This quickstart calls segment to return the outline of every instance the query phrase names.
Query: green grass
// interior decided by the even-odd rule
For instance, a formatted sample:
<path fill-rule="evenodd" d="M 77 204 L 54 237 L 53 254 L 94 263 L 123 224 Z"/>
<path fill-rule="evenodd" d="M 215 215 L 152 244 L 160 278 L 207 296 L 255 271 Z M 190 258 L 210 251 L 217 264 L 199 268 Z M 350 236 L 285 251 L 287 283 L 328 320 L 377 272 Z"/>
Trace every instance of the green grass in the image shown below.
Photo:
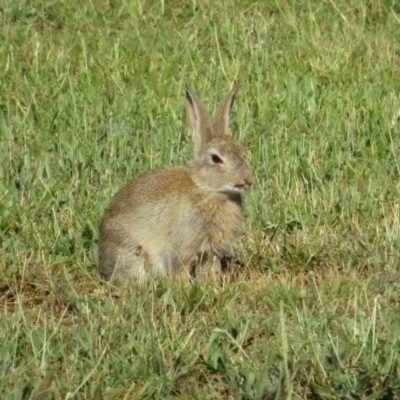
<path fill-rule="evenodd" d="M 214 1 L 29 1 L 3 0 L 0 9 L 0 397 L 7 399 L 87 398 L 102 399 L 397 399 L 400 395 L 400 240 L 399 236 L 400 148 L 400 9 L 396 2 L 371 0 L 287 1 L 218 0 Z M 92 248 L 98 236 L 98 224 L 112 195 L 130 178 L 153 167 L 185 163 L 191 156 L 191 144 L 184 111 L 184 85 L 187 81 L 212 110 L 237 79 L 241 84 L 232 115 L 233 134 L 247 147 L 255 183 L 245 200 L 246 224 L 221 285 L 197 281 L 188 288 L 158 278 L 141 287 L 113 288 L 101 281 L 93 264 Z"/>

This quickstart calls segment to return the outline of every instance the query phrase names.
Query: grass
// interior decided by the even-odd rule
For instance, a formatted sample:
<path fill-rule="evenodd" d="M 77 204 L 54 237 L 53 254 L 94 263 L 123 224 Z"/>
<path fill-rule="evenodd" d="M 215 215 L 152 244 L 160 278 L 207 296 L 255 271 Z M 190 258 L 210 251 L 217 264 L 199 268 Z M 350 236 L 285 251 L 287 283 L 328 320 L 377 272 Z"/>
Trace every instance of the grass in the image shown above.
<path fill-rule="evenodd" d="M 400 7 L 392 1 L 242 1 L 236 0 L 155 2 L 118 0 L 52 1 L 3 0 L 0 9 L 0 397 L 10 399 L 135 399 L 397 399 L 400 395 L 400 313 L 399 227 Z M 256 183 L 245 199 L 246 223 L 220 285 L 197 281 L 191 287 L 180 287 L 177 282 L 156 279 L 141 287 L 114 288 L 101 281 L 93 264 L 92 248 L 98 234 L 98 223 L 112 195 L 130 178 L 153 167 L 185 163 L 191 156 L 191 145 L 184 113 L 184 82 L 189 82 L 211 110 L 236 80 L 242 81 L 232 115 L 233 134 L 247 147 Z"/>

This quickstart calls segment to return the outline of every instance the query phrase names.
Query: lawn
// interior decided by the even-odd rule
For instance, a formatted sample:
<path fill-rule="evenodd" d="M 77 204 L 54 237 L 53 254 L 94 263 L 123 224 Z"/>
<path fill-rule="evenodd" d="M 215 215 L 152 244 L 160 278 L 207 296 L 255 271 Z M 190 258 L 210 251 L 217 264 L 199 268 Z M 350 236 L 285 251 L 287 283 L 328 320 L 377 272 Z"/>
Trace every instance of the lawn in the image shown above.
<path fill-rule="evenodd" d="M 52 1 L 2 0 L 0 10 L 0 399 L 15 399 L 398 399 L 400 395 L 400 158 L 400 7 L 395 1 L 193 0 L 160 1 L 142 0 L 58 0 Z M 132 177 L 151 168 L 187 163 L 191 156 L 191 140 L 185 114 L 185 82 L 192 86 L 212 112 L 235 82 L 241 83 L 232 112 L 232 134 L 246 147 L 255 182 L 243 201 L 246 218 L 242 236 L 234 246 L 219 283 L 197 279 L 190 285 L 160 277 L 122 289 L 102 282 L 94 263 L 93 247 L 98 237 L 98 225 L 112 195 Z"/>

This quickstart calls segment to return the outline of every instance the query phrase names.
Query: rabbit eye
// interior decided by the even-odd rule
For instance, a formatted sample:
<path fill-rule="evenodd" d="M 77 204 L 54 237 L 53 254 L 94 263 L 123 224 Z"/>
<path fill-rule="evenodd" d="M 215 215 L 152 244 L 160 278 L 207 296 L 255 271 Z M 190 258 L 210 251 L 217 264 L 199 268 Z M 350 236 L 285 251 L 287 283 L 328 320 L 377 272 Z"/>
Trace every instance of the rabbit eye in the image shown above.
<path fill-rule="evenodd" d="M 211 158 L 213 163 L 216 164 L 223 164 L 223 160 L 217 155 L 215 154 L 211 154 Z"/>

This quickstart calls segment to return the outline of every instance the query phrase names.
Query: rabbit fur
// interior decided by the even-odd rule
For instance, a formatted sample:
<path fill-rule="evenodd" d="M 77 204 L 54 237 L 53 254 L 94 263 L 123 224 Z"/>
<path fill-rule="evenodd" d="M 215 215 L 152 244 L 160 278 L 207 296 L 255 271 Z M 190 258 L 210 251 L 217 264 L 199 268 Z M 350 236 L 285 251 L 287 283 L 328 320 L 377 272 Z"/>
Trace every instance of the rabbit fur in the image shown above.
<path fill-rule="evenodd" d="M 197 262 L 202 270 L 212 269 L 230 249 L 232 244 L 240 233 L 243 219 L 241 196 L 251 185 L 252 177 L 243 147 L 232 138 L 229 126 L 230 111 L 238 88 L 236 84 L 218 107 L 212 123 L 209 118 L 205 107 L 190 87 L 186 85 L 186 105 L 187 117 L 192 133 L 193 157 L 187 166 L 171 166 L 159 169 L 150 170 L 134 178 L 114 195 L 100 225 L 100 234 L 97 249 L 99 273 L 106 279 L 125 285 L 133 277 L 139 280 L 145 278 L 150 270 L 167 275 L 176 273 L 181 266 L 190 268 Z"/>

